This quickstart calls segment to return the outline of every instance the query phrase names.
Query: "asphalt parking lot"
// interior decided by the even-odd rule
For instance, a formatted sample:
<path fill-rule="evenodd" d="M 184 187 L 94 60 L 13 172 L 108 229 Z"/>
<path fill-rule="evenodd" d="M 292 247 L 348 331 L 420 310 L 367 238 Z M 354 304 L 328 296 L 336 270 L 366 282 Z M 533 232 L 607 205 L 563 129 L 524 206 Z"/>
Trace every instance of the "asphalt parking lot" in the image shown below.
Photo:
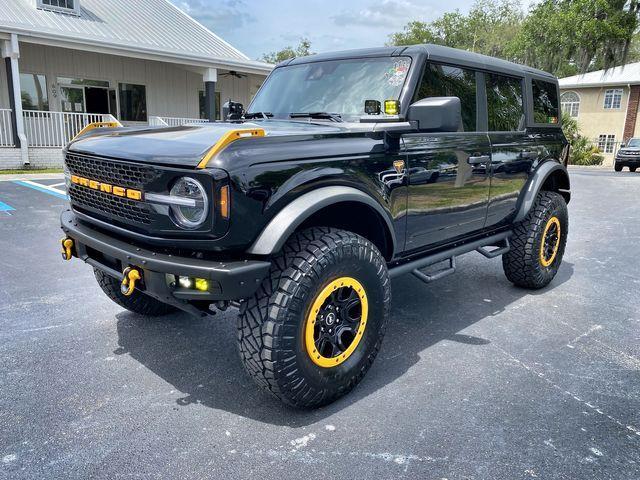
<path fill-rule="evenodd" d="M 392 320 L 381 352 L 363 383 L 349 396 L 326 408 L 310 412 L 290 410 L 259 391 L 243 372 L 235 347 L 235 311 L 202 320 L 181 313 L 158 319 L 137 318 L 109 301 L 98 288 L 90 268 L 78 261 L 64 263 L 60 257 L 58 216 L 65 202 L 60 179 L 35 181 L 36 185 L 3 181 L 0 186 L 0 478 L 217 478 L 510 479 L 640 479 L 640 309 L 639 304 L 640 174 L 581 169 L 572 171 L 573 200 L 570 205 L 570 236 L 564 263 L 550 287 L 534 293 L 512 287 L 503 276 L 500 262 L 469 253 L 459 260 L 459 273 L 427 287 L 408 275 L 393 282 Z"/>

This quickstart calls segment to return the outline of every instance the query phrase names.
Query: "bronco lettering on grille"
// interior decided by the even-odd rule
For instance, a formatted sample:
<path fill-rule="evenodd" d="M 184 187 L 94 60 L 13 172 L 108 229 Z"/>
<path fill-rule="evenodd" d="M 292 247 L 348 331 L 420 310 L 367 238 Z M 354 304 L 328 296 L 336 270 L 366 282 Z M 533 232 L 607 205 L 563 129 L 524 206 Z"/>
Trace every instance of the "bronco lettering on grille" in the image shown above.
<path fill-rule="evenodd" d="M 139 190 L 131 189 L 100 182 L 75 175 L 71 175 L 71 182 L 74 184 L 117 196 L 139 201 L 143 200 L 143 192 Z"/>

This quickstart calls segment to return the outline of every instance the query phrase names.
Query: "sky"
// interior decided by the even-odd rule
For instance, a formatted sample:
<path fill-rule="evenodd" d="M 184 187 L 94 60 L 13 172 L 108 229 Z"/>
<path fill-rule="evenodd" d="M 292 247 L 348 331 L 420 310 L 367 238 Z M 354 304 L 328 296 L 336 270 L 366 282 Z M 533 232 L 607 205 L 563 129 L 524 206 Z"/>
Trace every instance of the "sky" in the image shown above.
<path fill-rule="evenodd" d="M 302 37 L 310 40 L 313 52 L 319 52 L 381 46 L 388 40 L 388 35 L 401 30 L 406 23 L 413 20 L 430 21 L 456 8 L 465 13 L 474 2 L 459 0 L 252 0 L 169 0 L 177 6 L 252 59 L 258 59 L 265 53 L 279 50 L 286 46 L 296 46 Z M 527 6 L 534 0 L 523 0 L 523 5 Z"/>

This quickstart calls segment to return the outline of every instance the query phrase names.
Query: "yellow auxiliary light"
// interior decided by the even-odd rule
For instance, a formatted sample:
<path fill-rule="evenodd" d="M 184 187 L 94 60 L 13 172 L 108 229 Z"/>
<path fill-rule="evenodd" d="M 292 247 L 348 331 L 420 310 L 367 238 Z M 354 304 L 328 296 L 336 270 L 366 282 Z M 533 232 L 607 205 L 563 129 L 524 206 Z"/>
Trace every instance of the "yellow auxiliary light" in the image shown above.
<path fill-rule="evenodd" d="M 388 115 L 399 115 L 400 109 L 400 102 L 397 100 L 385 100 L 384 103 L 384 113 Z"/>
<path fill-rule="evenodd" d="M 195 289 L 201 291 L 208 291 L 209 287 L 208 280 L 200 278 L 196 278 L 195 281 Z"/>

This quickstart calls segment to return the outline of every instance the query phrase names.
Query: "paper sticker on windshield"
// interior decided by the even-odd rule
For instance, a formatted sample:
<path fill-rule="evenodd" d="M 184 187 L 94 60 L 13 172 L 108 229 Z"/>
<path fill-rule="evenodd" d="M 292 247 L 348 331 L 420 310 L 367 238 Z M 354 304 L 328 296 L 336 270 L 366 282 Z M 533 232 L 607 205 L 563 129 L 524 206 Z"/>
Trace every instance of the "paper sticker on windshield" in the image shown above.
<path fill-rule="evenodd" d="M 404 82 L 408 72 L 410 64 L 409 60 L 399 60 L 393 63 L 395 64 L 385 73 L 385 78 L 388 84 L 392 86 L 401 86 Z"/>

